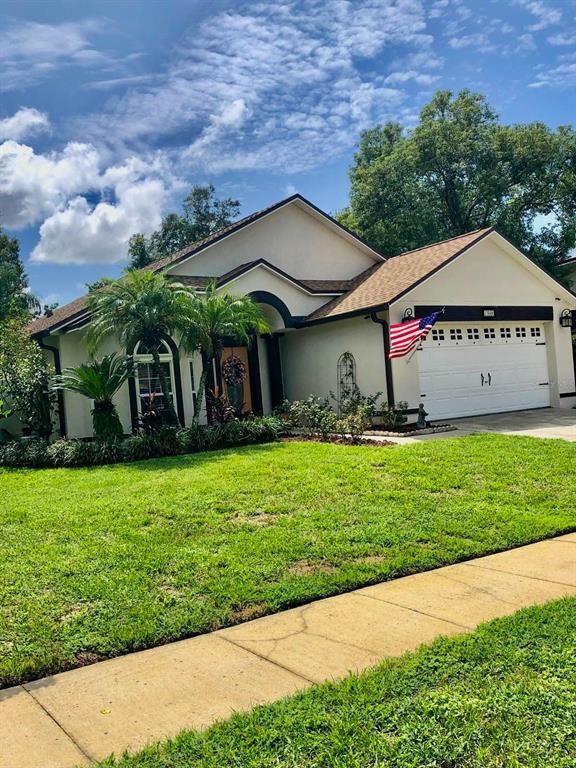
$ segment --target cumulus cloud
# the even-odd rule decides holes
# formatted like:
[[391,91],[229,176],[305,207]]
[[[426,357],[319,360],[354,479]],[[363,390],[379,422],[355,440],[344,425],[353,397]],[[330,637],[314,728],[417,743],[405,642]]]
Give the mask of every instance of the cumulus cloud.
[[0,141],[8,139],[19,141],[30,135],[39,133],[49,129],[50,123],[47,115],[34,108],[20,108],[14,115],[0,120]]
[[29,146],[12,141],[7,141],[0,145],[0,215],[2,224],[12,228],[22,228],[36,223],[62,205],[73,195],[99,188],[100,158],[96,149],[91,145],[75,142],[68,143],[61,152],[38,154]]
[[128,238],[135,232],[150,232],[159,226],[161,219],[160,212],[164,204],[167,192],[161,179],[146,179],[136,183],[120,184],[116,189],[116,203],[101,202],[92,207],[84,197],[78,196],[69,201],[63,210],[58,211],[44,221],[40,228],[40,240],[31,255],[31,261],[64,264],[92,264],[115,263],[125,261]]
[[[426,17],[420,0],[343,0],[327,4],[318,0],[288,0],[279,4],[254,3],[217,13],[185,36],[169,67],[151,84],[134,87],[122,97],[111,102],[105,114],[83,118],[78,127],[96,143],[117,142],[113,149],[139,148],[151,141],[169,141],[189,163],[211,173],[225,170],[266,168],[291,172],[309,168],[352,147],[362,129],[378,121],[397,116],[397,110],[406,97],[402,88],[392,88],[382,77],[366,71],[366,64],[387,48],[415,54],[428,52],[433,39],[426,33]],[[431,78],[417,71],[410,78],[414,83],[428,84]]]
[[542,0],[516,0],[517,4],[523,7],[533,16],[535,20],[528,28],[529,31],[539,31],[560,22],[562,18],[562,11],[550,4],[542,2]]

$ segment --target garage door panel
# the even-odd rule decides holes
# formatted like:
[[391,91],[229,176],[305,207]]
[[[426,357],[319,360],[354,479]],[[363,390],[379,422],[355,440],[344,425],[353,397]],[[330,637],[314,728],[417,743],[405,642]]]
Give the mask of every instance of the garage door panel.
[[419,367],[421,397],[432,420],[451,417],[482,414],[548,406],[550,402],[547,359],[543,325],[536,324],[508,324],[485,326],[446,325],[436,330],[422,345],[417,354]]

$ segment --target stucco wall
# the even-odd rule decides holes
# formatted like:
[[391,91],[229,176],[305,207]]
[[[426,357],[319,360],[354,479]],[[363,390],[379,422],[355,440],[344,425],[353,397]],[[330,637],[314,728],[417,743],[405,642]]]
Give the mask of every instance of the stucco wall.
[[259,259],[264,259],[297,278],[320,279],[347,279],[355,276],[374,263],[374,259],[349,240],[342,236],[294,203],[277,210],[169,270],[173,274],[211,276],[220,276],[236,266]]
[[224,289],[236,294],[247,294],[257,291],[265,291],[272,294],[284,302],[293,316],[306,316],[330,300],[331,296],[325,296],[312,295],[274,273],[264,267],[258,267],[226,285]]
[[[67,436],[72,438],[92,437],[91,401],[81,395],[64,391]],[[74,332],[50,338],[50,344],[59,348],[62,368],[76,366],[88,360],[84,337],[86,331],[80,330]],[[202,370],[201,358],[198,354],[192,358],[181,351],[180,356],[180,366],[185,425],[190,424],[193,418],[193,405],[190,367],[189,362],[193,360],[195,381],[197,386]],[[114,399],[125,433],[130,434],[132,427],[128,385],[126,382],[117,394]],[[98,351],[98,356],[121,351],[114,339],[110,338],[103,343]],[[205,420],[204,412],[201,421]]]
[[319,396],[327,396],[330,391],[338,392],[337,367],[339,357],[345,352],[351,352],[355,358],[357,370],[357,383],[363,394],[371,394],[382,390],[385,399],[386,386],[382,331],[381,326],[363,318],[354,318],[320,325],[301,330],[288,332],[281,338],[281,354],[285,396],[291,400],[306,398],[310,393]]
[[[405,310],[418,305],[523,306],[553,306],[554,320],[544,323],[546,336],[552,406],[572,407],[575,398],[559,398],[560,393],[574,392],[575,386],[570,329],[560,328],[559,319],[562,310],[576,308],[576,300],[571,302],[564,298],[561,290],[547,284],[541,273],[521,256],[515,257],[491,239],[478,244],[407,294],[390,308],[390,323],[400,323]],[[392,360],[393,377],[396,400],[407,400],[411,407],[417,407],[419,400],[418,355],[416,352],[408,363],[405,357]]]

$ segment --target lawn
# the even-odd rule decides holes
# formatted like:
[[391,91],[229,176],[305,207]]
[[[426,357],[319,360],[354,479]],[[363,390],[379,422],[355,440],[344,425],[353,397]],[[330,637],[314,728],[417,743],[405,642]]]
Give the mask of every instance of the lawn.
[[282,443],[90,469],[0,470],[0,523],[2,554],[0,565],[0,683],[7,685],[110,656],[185,637],[363,585],[521,544],[576,528],[576,447],[564,441],[484,435],[393,448],[355,447],[305,443]]
[[410,655],[386,663],[370,671],[336,685],[331,683],[217,725],[203,733],[183,733],[173,742],[124,759],[103,761],[101,768],[313,768],[572,768],[576,763],[576,599],[571,598],[528,610],[484,625],[471,635],[440,640]]

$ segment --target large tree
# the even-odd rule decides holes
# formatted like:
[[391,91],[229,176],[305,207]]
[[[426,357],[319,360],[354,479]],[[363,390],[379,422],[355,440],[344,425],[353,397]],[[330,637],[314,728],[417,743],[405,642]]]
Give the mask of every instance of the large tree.
[[131,237],[128,245],[129,269],[139,269],[188,245],[204,238],[221,228],[229,225],[239,215],[240,201],[230,198],[220,199],[216,197],[214,185],[195,185],[183,202],[183,214],[169,213],[163,219],[160,227],[147,238],[139,232]]
[[35,340],[31,338],[25,323],[19,316],[3,321],[0,336],[0,393],[5,405],[11,408],[32,434],[47,439],[52,431],[52,397],[50,391],[49,377],[51,372],[43,352]]
[[9,237],[0,226],[0,322],[16,317],[26,318],[31,314],[40,310],[38,300],[28,291],[28,279],[20,255],[18,239]]
[[350,174],[351,182],[350,206],[338,215],[342,222],[356,231],[384,254],[389,256],[482,227],[495,226],[528,254],[550,268],[569,254],[576,244],[576,133],[570,125],[552,129],[542,123],[503,125],[483,96],[464,90],[455,97],[450,91],[439,92],[421,112],[419,124],[410,131],[393,122],[363,132]]

